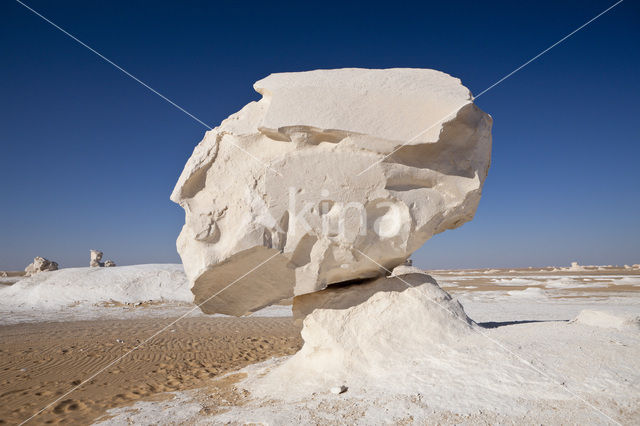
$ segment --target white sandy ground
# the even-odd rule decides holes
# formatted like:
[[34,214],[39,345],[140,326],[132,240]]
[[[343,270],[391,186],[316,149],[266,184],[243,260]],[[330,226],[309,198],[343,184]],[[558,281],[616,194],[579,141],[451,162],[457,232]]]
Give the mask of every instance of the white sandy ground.
[[[174,399],[160,402],[139,402],[130,407],[111,410],[106,424],[243,424],[247,422],[270,424],[534,424],[640,424],[640,291],[615,292],[615,284],[637,285],[639,276],[587,277],[583,273],[573,276],[518,276],[518,287],[530,285],[540,286],[513,290],[515,283],[502,275],[483,274],[497,290],[455,292],[469,316],[482,326],[469,335],[455,335],[447,342],[416,339],[415,347],[405,342],[387,362],[394,367],[390,371],[380,361],[373,371],[352,366],[342,371],[339,366],[322,374],[295,361],[295,357],[275,359],[245,368],[248,377],[236,385],[239,392],[247,390],[250,396],[243,403],[216,415],[204,414],[208,395],[205,390],[175,393]],[[371,332],[372,346],[381,345],[406,330],[419,336],[422,328],[415,312],[394,312],[392,318],[402,317],[385,336],[385,326]],[[589,292],[590,280],[599,281],[610,280],[608,291]],[[569,287],[580,285],[581,294],[562,297],[563,281]],[[454,279],[442,284],[453,289],[465,286],[465,280]],[[347,392],[339,395],[331,394],[330,387],[348,386]],[[377,355],[366,356],[366,352],[358,356],[370,365]],[[384,322],[386,318],[374,317],[370,323]],[[366,335],[368,327],[360,323],[359,330]]]
[[[274,371],[281,370],[291,358],[275,359],[243,369],[249,376],[235,386],[250,391],[243,403],[216,415],[206,414],[207,390],[173,393],[173,399],[161,401],[141,401],[132,406],[111,410],[107,424],[241,424],[245,422],[263,422],[267,424],[381,424],[386,423],[433,424],[541,423],[550,424],[640,424],[640,330],[637,319],[640,314],[640,291],[616,291],[616,285],[639,286],[639,275],[590,275],[584,272],[560,275],[501,271],[489,272],[440,273],[433,276],[463,304],[467,315],[482,326],[479,331],[457,338],[450,344],[427,344],[411,349],[420,352],[420,358],[399,358],[404,364],[396,374],[380,373],[379,377],[362,379],[357,372],[308,376],[287,382],[273,381]],[[139,265],[104,269],[77,268],[42,274],[0,290],[0,322],[5,324],[28,321],[55,321],[132,316],[172,316],[190,310],[188,286],[180,265]],[[291,315],[291,308],[279,306],[267,309],[258,315],[273,316]],[[329,392],[331,386],[347,385],[348,391],[337,396]],[[404,324],[396,324],[396,328],[414,330],[410,315]],[[108,303],[130,304],[123,306],[104,306]],[[490,280],[479,284],[476,277]],[[603,292],[603,281],[609,282]],[[137,302],[148,302],[135,308]]]
[[[247,422],[270,424],[432,424],[436,423],[455,424],[637,424],[640,420],[640,332],[636,321],[621,327],[616,315],[611,316],[595,314],[598,320],[563,322],[524,323],[485,329],[466,338],[454,345],[425,350],[425,355],[396,375],[382,374],[374,380],[359,380],[357,375],[345,374],[342,379],[327,380],[323,377],[308,377],[307,381],[274,383],[271,376],[291,358],[281,358],[245,368],[248,378],[237,385],[238,390],[247,389],[251,394],[244,404],[216,416],[203,415],[201,410],[206,404],[207,392],[195,391],[175,394],[175,399],[161,402],[140,402],[131,407],[110,410],[112,416],[105,424],[243,424]],[[348,385],[348,391],[340,396],[329,393],[330,386]]]
[[[46,321],[70,321],[104,319],[125,319],[141,317],[166,317],[188,315],[203,315],[199,309],[194,310],[193,297],[181,264],[145,264],[107,268],[68,268],[55,271],[40,273],[28,278],[24,278],[10,286],[0,286],[0,325]],[[256,316],[291,316],[290,306],[272,306],[252,314]]]
[[[23,278],[11,286],[0,286],[0,325],[45,321],[66,321],[122,318],[179,316],[193,310],[193,297],[181,264],[146,264],[108,268],[70,268],[41,273],[29,278]],[[633,270],[630,275],[614,274],[601,275],[578,272],[572,275],[560,275],[538,270],[517,270],[509,271],[493,269],[481,271],[436,271],[432,275],[441,286],[454,294],[463,304],[468,314],[478,322],[541,319],[571,319],[583,309],[597,309],[605,304],[618,311],[635,312],[640,311],[640,271]],[[290,316],[290,306],[271,306],[253,314],[255,316]],[[638,286],[638,292],[624,293],[614,291],[616,285]],[[577,288],[584,297],[567,299],[568,292]],[[600,289],[608,286],[612,291],[589,293],[588,289]],[[484,286],[501,287],[482,292]],[[512,291],[513,286],[524,287],[539,286]],[[188,315],[203,315],[197,309]],[[474,283],[479,279],[485,280],[480,286]]]
[[[639,417],[637,336],[632,337],[620,333],[613,341],[608,333],[597,332],[585,326],[575,326],[562,330],[558,326],[547,325],[533,329],[534,325],[521,325],[510,329],[492,332],[490,337],[509,342],[509,347],[527,353],[523,358],[551,377],[542,376],[505,351],[491,350],[483,339],[467,343],[477,345],[477,350],[492,359],[471,359],[468,354],[444,354],[439,366],[429,375],[421,376],[418,370],[413,382],[382,380],[374,386],[370,383],[364,385],[347,381],[348,391],[340,395],[331,394],[328,389],[301,392],[282,382],[279,392],[268,398],[249,399],[245,404],[213,417],[201,414],[207,394],[196,391],[175,393],[175,399],[162,402],[138,402],[134,406],[109,411],[114,417],[103,424],[244,424],[248,423],[269,424],[568,424],[637,424]],[[243,370],[251,378],[238,384],[239,389],[260,387],[259,377],[283,364],[287,359],[276,359]],[[626,358],[624,365],[617,364]],[[595,407],[588,406],[582,398]]]
[[107,268],[68,268],[55,271],[42,272],[30,277],[22,279],[12,286],[0,290],[4,304],[10,304],[17,307],[30,307],[44,309],[57,309],[76,304],[96,304],[110,301],[125,303],[152,301],[182,302],[189,303],[193,301],[193,296],[189,290],[181,264],[149,264]]
[[0,285],[11,285],[22,279],[24,278],[20,276],[14,277],[6,277],[0,276]]

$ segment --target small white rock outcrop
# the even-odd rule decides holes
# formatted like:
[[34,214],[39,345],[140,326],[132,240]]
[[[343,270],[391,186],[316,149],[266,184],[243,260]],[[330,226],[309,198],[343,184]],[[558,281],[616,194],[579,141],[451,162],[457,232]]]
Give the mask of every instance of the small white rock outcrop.
[[412,287],[419,286],[426,283],[438,284],[432,277],[413,267],[405,273],[401,268],[408,268],[403,266],[394,268],[392,276],[352,283],[332,285],[320,291],[294,297],[292,307],[294,323],[301,328],[304,319],[316,309],[330,309],[334,310],[347,309],[365,302],[378,292],[402,292]]
[[337,395],[346,392],[348,389],[348,387],[344,385],[342,385],[340,386],[331,387],[330,392]]
[[640,316],[626,313],[601,311],[597,310],[583,310],[570,322],[594,327],[609,328],[616,328],[622,330],[628,329],[638,331],[640,331]]
[[98,250],[90,250],[90,267],[114,267],[117,265],[112,260],[108,260],[104,262],[101,262],[103,256],[103,252]]
[[170,198],[184,208],[187,220],[176,243],[197,302],[205,312],[244,315],[283,299],[319,291],[334,283],[383,276],[386,269],[400,265],[431,236],[470,221],[476,210],[490,163],[492,118],[474,105],[472,95],[456,77],[430,69],[336,69],[271,75],[255,83],[254,88],[263,98],[247,105],[207,133],[187,163]]
[[25,268],[25,276],[28,277],[44,271],[54,271],[58,270],[58,263],[49,260],[39,256],[34,258],[34,261]]
[[[261,383],[258,389],[251,389],[251,393],[259,397],[270,394],[284,383],[298,389],[308,386],[310,392],[340,383],[346,383],[350,388],[375,383],[382,387],[393,381],[395,389],[418,372],[431,369],[434,365],[425,361],[434,360],[435,364],[442,363],[441,358],[456,351],[459,344],[478,336],[473,328],[478,327],[466,314],[460,303],[439,287],[432,277],[425,274],[411,274],[379,279],[403,283],[403,287],[392,291],[379,291],[365,297],[364,301],[358,302],[358,292],[347,289],[333,295],[323,294],[332,288],[301,298],[318,296],[326,301],[306,316],[301,334],[305,342],[300,351],[271,370],[264,378],[255,379]],[[344,303],[343,299],[351,299],[351,305]],[[374,285],[384,287],[379,283]]]
[[101,267],[105,265],[100,261],[102,260],[103,252],[96,250],[90,250],[90,267]]
[[586,269],[576,261],[573,261],[568,269],[568,270],[573,271],[583,271]]

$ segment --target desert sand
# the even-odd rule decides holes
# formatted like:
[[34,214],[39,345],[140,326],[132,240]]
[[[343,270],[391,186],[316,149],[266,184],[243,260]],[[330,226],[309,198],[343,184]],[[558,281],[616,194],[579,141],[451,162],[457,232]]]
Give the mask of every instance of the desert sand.
[[[155,424],[168,422],[252,421],[324,423],[329,419],[351,419],[354,423],[367,424],[385,421],[486,423],[539,420],[554,424],[573,418],[592,423],[611,424],[610,420],[557,386],[564,381],[571,391],[584,396],[614,420],[626,422],[640,415],[633,405],[638,398],[636,366],[640,348],[638,327],[619,328],[619,316],[640,316],[640,267],[607,267],[519,269],[484,269],[453,271],[428,271],[449,294],[462,303],[467,314],[486,332],[552,377],[545,377],[523,364],[518,374],[506,374],[502,367],[514,368],[514,358],[496,348],[482,349],[477,355],[444,357],[442,367],[451,366],[442,377],[460,372],[462,390],[478,387],[477,392],[456,394],[452,382],[424,383],[417,400],[387,398],[370,404],[358,394],[356,383],[350,381],[348,392],[335,397],[327,390],[301,396],[297,403],[281,402],[282,398],[295,394],[291,385],[263,401],[245,388],[259,380],[262,372],[281,365],[303,345],[298,328],[294,326],[290,306],[273,306],[256,316],[238,318],[189,312],[194,306],[184,298],[189,285],[179,265],[142,265],[95,270],[80,268],[48,272],[0,289],[0,423],[19,424],[181,315],[189,315],[34,418],[32,424],[69,422],[85,424],[105,420],[114,424]],[[505,409],[472,409],[502,399],[492,378],[502,374],[505,385],[515,376],[520,399]],[[496,371],[474,368],[482,356],[495,355],[490,363]],[[488,339],[480,335],[469,341],[479,348],[485,348]],[[617,405],[606,401],[615,393]],[[389,383],[404,389],[409,383]],[[526,417],[517,410],[528,410]]]
[[[301,342],[298,331],[293,327],[291,318],[224,318],[203,316],[183,319],[170,328],[52,406],[34,419],[34,424],[51,423],[64,423],[87,424],[102,416],[107,409],[125,406],[142,399],[163,398],[163,392],[185,390],[206,386],[211,378],[275,356],[291,355],[299,349]],[[17,424],[27,419],[41,409],[123,354],[174,319],[152,319],[84,321],[52,323],[36,323],[0,326],[0,424]]]

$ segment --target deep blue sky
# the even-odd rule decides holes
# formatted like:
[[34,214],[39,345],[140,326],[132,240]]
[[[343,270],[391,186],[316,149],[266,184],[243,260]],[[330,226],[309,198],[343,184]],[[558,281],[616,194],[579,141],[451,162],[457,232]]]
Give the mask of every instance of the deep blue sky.
[[[56,260],[64,267],[88,265],[89,248],[97,248],[120,264],[180,261],[174,244],[184,219],[183,211],[168,198],[182,167],[206,129],[18,4],[9,0],[0,4],[0,160],[0,269],[23,269],[36,254]],[[99,2],[30,0],[26,3],[213,127],[259,95],[252,90],[253,82],[275,72],[347,67],[418,67],[439,69],[459,78],[476,94],[612,4],[608,1],[491,2],[337,3],[103,1]],[[478,105],[494,117],[493,162],[476,218],[462,227],[436,236],[413,256],[417,264],[426,268],[561,265],[576,259],[582,263],[640,263],[640,105],[640,6],[628,0],[477,100]]]

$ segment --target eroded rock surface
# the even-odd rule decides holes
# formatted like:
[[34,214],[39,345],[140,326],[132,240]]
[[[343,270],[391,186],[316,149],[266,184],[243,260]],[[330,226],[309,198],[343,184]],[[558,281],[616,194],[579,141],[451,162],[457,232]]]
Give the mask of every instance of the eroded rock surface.
[[402,266],[395,268],[392,276],[368,280],[361,282],[350,282],[343,284],[332,285],[323,290],[294,297],[292,309],[294,320],[297,326],[301,328],[304,319],[316,309],[325,309],[340,310],[347,309],[365,302],[375,294],[379,292],[402,292],[409,288],[419,286],[426,283],[437,285],[436,281],[430,276],[422,272],[412,271],[405,273],[396,273]]
[[34,258],[34,261],[25,268],[25,276],[28,277],[44,271],[53,271],[58,270],[58,264],[55,262],[39,256]]
[[90,250],[90,267],[115,267],[116,263],[112,260],[108,260],[104,262],[101,261],[103,256],[103,252],[98,250]]
[[101,262],[103,254],[103,252],[96,250],[90,250],[90,267],[103,267],[104,263]]
[[[397,381],[403,385],[417,383],[418,387],[431,380],[438,380],[443,360],[457,351],[459,343],[474,337],[473,327],[478,327],[466,314],[462,306],[438,285],[430,276],[423,274],[412,274],[380,279],[366,285],[383,287],[379,281],[386,280],[401,284],[400,277],[413,285],[404,285],[393,290],[373,292],[359,301],[353,298],[351,306],[346,306],[343,300],[352,296],[356,298],[368,291],[353,292],[340,297],[324,297],[325,302],[306,316],[301,334],[305,343],[300,351],[259,379],[262,385],[259,389],[252,389],[251,394],[260,397],[266,393],[273,395],[274,385],[281,387],[283,383],[294,388],[306,387],[309,394],[319,388],[326,388],[329,383],[341,382],[357,388],[364,384],[385,387]],[[333,291],[329,289],[302,298],[318,296],[323,299],[322,293]],[[430,377],[421,381],[416,381],[416,377]]]
[[490,161],[492,118],[474,105],[469,91],[455,78],[438,71],[422,69],[339,69],[270,75],[253,86],[264,97],[249,104],[207,133],[188,161],[170,198],[185,209],[186,221],[176,244],[194,293],[204,312],[242,315],[287,298],[319,291],[331,284],[385,275],[385,270],[400,265],[431,236],[470,221],[477,207]]

